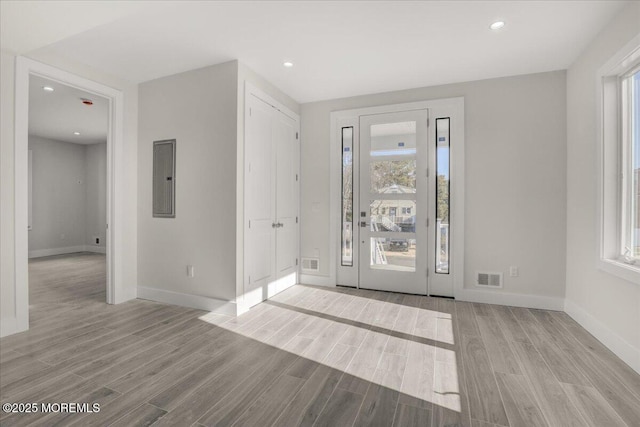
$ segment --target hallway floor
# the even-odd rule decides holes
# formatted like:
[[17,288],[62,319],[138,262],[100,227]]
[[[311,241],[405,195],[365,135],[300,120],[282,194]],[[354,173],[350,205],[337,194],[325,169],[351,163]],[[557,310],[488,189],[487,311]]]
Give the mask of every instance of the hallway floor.
[[37,259],[30,262],[31,330],[0,339],[0,396],[2,402],[81,402],[101,404],[98,413],[0,414],[1,426],[46,425],[289,426],[303,425],[328,426],[376,425],[385,426],[637,426],[640,421],[640,376],[564,313],[461,302],[444,299],[362,290],[297,285],[237,318],[137,299],[115,306],[105,304],[104,256],[86,253]]

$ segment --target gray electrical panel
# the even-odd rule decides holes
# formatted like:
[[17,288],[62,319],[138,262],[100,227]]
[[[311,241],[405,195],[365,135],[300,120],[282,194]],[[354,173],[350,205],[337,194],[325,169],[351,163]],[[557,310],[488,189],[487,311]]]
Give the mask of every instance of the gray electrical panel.
[[154,141],[153,146],[153,217],[175,218],[175,173],[176,139],[168,140]]

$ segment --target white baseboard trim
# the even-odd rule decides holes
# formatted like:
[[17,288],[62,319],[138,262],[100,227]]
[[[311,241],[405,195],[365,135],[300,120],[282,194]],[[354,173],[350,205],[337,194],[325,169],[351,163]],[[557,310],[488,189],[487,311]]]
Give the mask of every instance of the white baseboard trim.
[[117,294],[121,298],[117,298],[114,302],[114,305],[120,304],[138,298],[137,294],[138,292],[137,287],[127,287]]
[[[455,300],[481,303],[485,303],[501,305],[562,311],[564,310],[564,299],[526,294],[518,294],[490,291],[470,289],[455,289]],[[318,286],[335,287],[336,283],[328,276],[321,276],[302,274],[301,273],[299,283]]]
[[564,311],[564,298],[541,296],[526,294],[519,294],[499,292],[486,290],[464,289],[457,289],[454,291],[456,300],[462,301],[521,307],[559,311]]
[[335,287],[336,285],[335,281],[331,280],[330,276],[321,276],[305,274],[300,274],[299,283],[302,284],[331,287]]
[[12,317],[10,318],[4,318],[0,319],[0,338],[11,335],[28,330],[28,325],[21,325],[17,318]]
[[239,308],[235,302],[222,300],[214,298],[187,294],[164,290],[138,286],[137,289],[137,298],[181,306],[209,311],[232,316],[237,316]]
[[578,305],[571,301],[565,299],[565,306],[564,311],[590,333],[607,347],[617,356],[637,372],[640,373],[640,349],[636,348],[621,337],[595,317]]
[[59,255],[75,253],[82,252],[90,252],[97,253],[106,254],[106,247],[102,246],[86,245],[78,245],[76,246],[54,248],[37,250],[29,251],[28,258],[36,258]]
[[72,253],[83,252],[85,251],[85,245],[78,245],[76,246],[64,247],[45,249],[29,251],[28,258],[36,258],[50,256],[66,254]]
[[106,248],[105,246],[85,245],[84,247],[84,251],[87,252],[98,253],[102,254],[106,254]]

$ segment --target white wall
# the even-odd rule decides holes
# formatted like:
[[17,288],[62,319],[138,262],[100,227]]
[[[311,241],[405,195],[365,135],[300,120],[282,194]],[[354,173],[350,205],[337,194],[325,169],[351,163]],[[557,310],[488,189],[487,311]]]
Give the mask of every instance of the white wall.
[[[236,296],[236,228],[237,62],[233,61],[143,83],[139,85],[138,200],[138,249],[139,269],[138,286],[146,288],[233,301]],[[176,139],[176,218],[152,218],[152,154],[153,140]],[[195,277],[189,278],[186,274],[186,265],[194,265]]]
[[[85,145],[85,188],[86,192],[85,209],[85,244],[90,250],[101,251],[105,249],[106,242],[107,184],[107,148],[106,143],[100,143],[98,144]],[[100,244],[95,244],[95,237],[99,238]]]
[[[116,273],[120,281],[121,291],[117,297],[116,304],[136,297],[137,269],[137,136],[137,102],[138,98],[137,85],[74,61],[69,60],[54,53],[44,53],[34,52],[27,54],[29,58],[33,59],[122,91],[124,96],[124,130],[123,174],[120,178],[127,183],[125,190],[117,196],[119,209],[127,220],[119,225],[123,233],[122,251],[117,255],[121,262]],[[13,178],[15,170],[14,157],[14,130],[15,56],[6,52],[1,52],[0,88],[2,92],[1,103],[1,122],[0,158],[2,163],[0,197],[2,204],[0,219],[1,240],[0,265],[0,311],[1,325],[0,336],[16,332],[19,328],[16,318],[15,296],[14,211],[14,185]]]
[[32,152],[33,157],[32,180],[32,228],[29,232],[29,251],[30,257],[77,251],[82,249],[85,243],[85,235],[87,203],[86,194],[86,171],[85,158],[86,146],[34,136],[29,136],[29,148]]
[[[33,153],[32,230],[29,231],[29,257],[35,257],[86,250],[104,253],[105,248],[106,228],[107,154],[106,143],[83,145],[49,139],[36,136],[29,136],[29,148]],[[95,237],[100,237],[100,243],[95,245]]]
[[544,73],[471,82],[303,104],[302,110],[302,200],[301,257],[314,257],[316,250],[320,255],[321,275],[329,275],[329,167],[330,111],[461,96],[465,98],[466,195],[465,200],[465,288],[473,288],[475,270],[508,272],[509,265],[520,266],[520,277],[512,278],[505,274],[504,289],[497,292],[547,297],[551,304],[559,307],[565,292],[566,174],[565,71]]
[[596,105],[596,73],[611,57],[635,36],[640,33],[640,3],[633,2],[615,18],[581,55],[567,71],[567,243],[566,310],[571,315],[640,373],[640,284],[623,280],[598,269],[596,263],[598,250],[597,235],[597,147],[599,143],[596,127],[598,119]]
[[[244,86],[248,81],[298,114],[299,105],[250,69],[235,61],[178,74],[140,84],[139,136],[139,289],[143,297],[212,309],[228,309],[221,302],[234,302],[242,288],[243,236],[243,206]],[[176,154],[176,218],[152,218],[152,142],[158,139],[177,139]],[[194,265],[195,277],[189,278],[186,273],[187,265]]]
[[15,56],[0,52],[0,112],[0,249],[0,337],[15,329],[16,317],[15,297],[14,240],[14,211],[13,207],[14,193],[14,112],[15,76],[14,72],[15,64]]

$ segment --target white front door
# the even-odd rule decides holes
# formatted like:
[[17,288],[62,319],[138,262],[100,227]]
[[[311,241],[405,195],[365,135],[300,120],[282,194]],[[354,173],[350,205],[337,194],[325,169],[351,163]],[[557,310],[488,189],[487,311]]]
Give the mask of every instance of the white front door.
[[427,294],[427,260],[428,256],[427,233],[428,204],[427,153],[427,143],[428,109],[394,113],[360,116],[359,179],[359,209],[354,209],[355,223],[359,232],[359,287],[364,288],[418,294]]
[[362,108],[331,113],[332,134],[331,143],[331,242],[336,254],[332,267],[338,285],[419,294],[454,296],[454,286],[462,287],[464,271],[464,102],[460,97],[414,103]]

